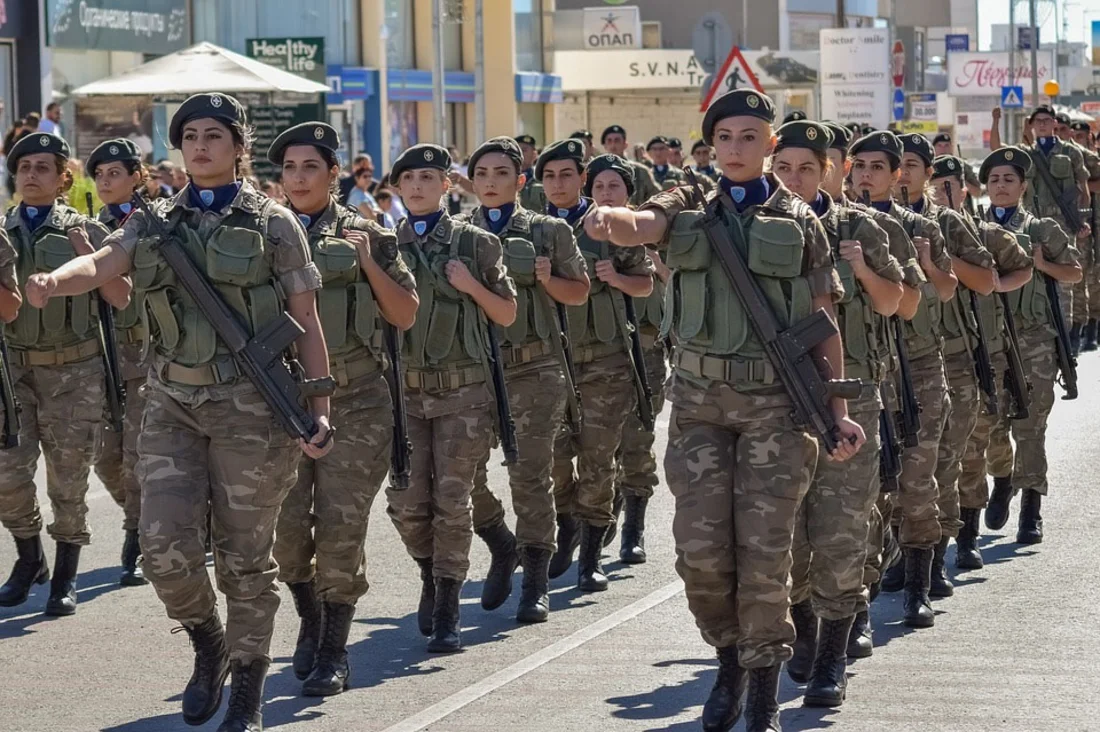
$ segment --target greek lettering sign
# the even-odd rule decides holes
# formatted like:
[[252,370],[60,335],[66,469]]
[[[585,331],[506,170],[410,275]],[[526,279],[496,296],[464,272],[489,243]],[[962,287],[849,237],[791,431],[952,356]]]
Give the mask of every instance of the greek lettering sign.
[[324,37],[286,38],[254,38],[246,39],[246,56],[275,67],[320,83],[326,83],[326,67],[324,59]]
[[588,49],[617,49],[642,47],[641,18],[639,8],[631,6],[616,8],[585,8],[583,22],[584,47]]
[[190,23],[186,0],[46,0],[47,45],[60,48],[109,50],[164,54],[185,48],[190,42]]

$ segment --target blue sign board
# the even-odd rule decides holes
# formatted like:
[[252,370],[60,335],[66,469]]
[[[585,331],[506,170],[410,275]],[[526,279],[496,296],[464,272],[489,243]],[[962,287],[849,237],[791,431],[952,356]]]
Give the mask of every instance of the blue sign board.
[[329,64],[326,69],[326,82],[331,89],[326,96],[326,104],[331,105],[340,105],[346,101],[365,100],[374,95],[374,75],[367,68]]
[[904,120],[906,108],[906,96],[904,90],[900,88],[895,88],[893,98],[893,116],[895,121],[899,121]]
[[946,52],[969,52],[969,34],[947,34],[945,37]]
[[1000,106],[1003,108],[1022,108],[1024,104],[1023,86],[1004,86],[1001,90],[1001,102]]

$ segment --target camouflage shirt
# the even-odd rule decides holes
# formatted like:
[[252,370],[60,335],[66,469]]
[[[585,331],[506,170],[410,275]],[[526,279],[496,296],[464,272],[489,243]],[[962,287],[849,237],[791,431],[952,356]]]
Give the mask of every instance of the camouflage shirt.
[[18,288],[16,273],[16,252],[6,232],[0,227],[0,286],[11,292],[16,292]]

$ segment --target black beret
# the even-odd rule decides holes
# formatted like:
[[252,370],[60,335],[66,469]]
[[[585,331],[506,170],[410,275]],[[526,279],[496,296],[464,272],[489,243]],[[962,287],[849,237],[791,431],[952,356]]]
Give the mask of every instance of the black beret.
[[87,175],[94,178],[97,166],[104,163],[115,162],[128,162],[140,164],[142,159],[142,153],[135,143],[128,139],[118,138],[105,141],[96,147],[87,158],[85,169]]
[[1056,119],[1056,113],[1050,105],[1038,105],[1029,116],[1028,121],[1032,121],[1035,117],[1041,114],[1044,114]]
[[876,131],[875,126],[868,124],[862,124],[860,130],[863,135],[868,135]]
[[947,143],[949,144],[953,142],[951,135],[947,133],[942,132],[935,135],[932,141],[933,146],[934,145],[942,143]]
[[586,167],[587,175],[584,191],[586,196],[591,197],[594,180],[600,173],[610,170],[618,173],[625,183],[629,196],[633,195],[635,189],[634,176],[634,171],[626,160],[614,154],[602,154],[591,159]]
[[277,165],[282,165],[285,152],[288,147],[295,145],[310,145],[330,152],[335,154],[340,144],[339,136],[336,129],[324,122],[315,121],[298,124],[286,130],[277,136],[269,148],[267,155],[268,160]]
[[513,161],[518,172],[523,167],[523,155],[518,143],[515,139],[504,136],[489,139],[476,148],[470,156],[467,165],[470,176],[472,177],[478,162],[484,155],[492,153],[499,153],[503,154]]
[[520,144],[525,144],[530,146],[537,149],[536,139],[532,135],[526,134],[515,136],[516,142]]
[[817,122],[806,120],[788,122],[781,126],[776,133],[777,137],[776,152],[789,147],[805,148],[816,152],[825,153],[832,144],[833,138],[832,132],[824,125]]
[[983,185],[987,183],[990,172],[994,167],[1009,166],[1016,168],[1022,177],[1030,170],[1032,163],[1030,155],[1023,149],[1009,146],[1000,148],[990,153],[982,163],[979,173],[979,180]]
[[903,153],[911,153],[915,154],[923,160],[927,166],[931,164],[935,156],[934,151],[930,142],[923,135],[916,133],[910,133],[897,136],[901,143]]
[[860,138],[851,145],[849,153],[853,156],[863,153],[883,152],[896,164],[900,164],[903,151],[902,142],[890,131],[877,131]]
[[784,117],[783,122],[784,125],[790,122],[801,121],[808,119],[807,114],[801,110],[793,110]]
[[693,153],[699,149],[703,148],[707,148],[709,150],[710,146],[703,140],[699,139],[692,145],[691,152]]
[[19,159],[25,155],[40,153],[50,153],[68,159],[71,155],[68,143],[62,138],[54,134],[39,132],[33,132],[19,139],[13,146],[7,157],[7,168],[13,175],[16,171]]
[[933,172],[932,177],[933,180],[941,178],[950,177],[964,179],[966,169],[966,165],[962,160],[955,156],[951,155],[943,155],[935,158],[932,163]]
[[718,121],[731,117],[742,116],[749,116],[762,119],[770,124],[775,120],[775,105],[769,97],[753,90],[739,89],[729,92],[715,99],[705,113],[702,125],[703,138],[708,144],[712,144],[714,128]]
[[216,119],[229,125],[246,123],[246,113],[239,101],[230,95],[218,93],[200,93],[192,96],[185,100],[172,117],[169,129],[169,140],[172,146],[178,149],[181,145],[184,125],[193,119],[208,118]]
[[401,174],[405,171],[426,168],[435,169],[446,172],[451,168],[451,156],[446,149],[438,145],[427,143],[412,146],[404,151],[393,164],[390,174],[390,180],[391,184],[397,185]]
[[833,122],[824,122],[824,126],[832,133],[833,137],[831,144],[831,148],[842,150],[847,155],[850,144],[855,135],[849,127]]
[[1091,128],[1088,122],[1082,121],[1075,121],[1069,125],[1073,131],[1082,132],[1091,132]]
[[548,162],[560,160],[574,160],[579,168],[583,169],[583,162],[585,153],[584,146],[578,142],[578,138],[571,137],[565,140],[560,140],[546,146],[536,161],[535,170],[535,180],[541,180],[544,168]]
[[1068,114],[1059,112],[1055,116],[1056,122],[1059,124],[1068,126],[1071,122],[1070,118]]
[[609,134],[617,134],[622,135],[625,141],[627,136],[625,129],[621,126],[616,124],[608,127],[601,133],[601,144],[603,144]]
[[570,136],[570,138],[575,139],[582,139],[586,140],[590,142],[593,140],[593,134],[589,130],[585,129],[581,129],[573,132]]
[[863,136],[863,124],[856,122],[851,122],[843,125],[850,130],[853,134],[853,136]]
[[677,149],[682,149],[682,142],[680,138],[674,137],[669,137],[667,143],[670,148]]
[[658,144],[662,144],[666,146],[670,146],[668,138],[660,135],[655,136],[647,143],[646,148],[647,152],[653,146]]

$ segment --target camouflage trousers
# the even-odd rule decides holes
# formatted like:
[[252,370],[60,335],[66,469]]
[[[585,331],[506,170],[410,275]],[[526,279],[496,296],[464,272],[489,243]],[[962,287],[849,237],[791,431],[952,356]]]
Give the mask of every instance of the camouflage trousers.
[[817,442],[792,422],[790,399],[783,393],[743,393],[724,383],[715,383],[704,389],[673,375],[667,396],[674,407],[670,416],[669,441],[664,460],[666,479],[676,502],[673,523],[677,572],[684,581],[688,604],[705,642],[716,647],[737,647],[742,668],[774,666],[791,658],[795,629],[790,617],[791,545],[798,507],[808,489],[818,456]]
[[259,659],[268,660],[274,621],[280,601],[276,587],[277,565],[271,556],[279,507],[295,480],[299,449],[280,427],[258,393],[250,388],[230,398],[189,408],[150,384],[138,447],[137,476],[142,488],[140,527],[145,573],[166,608],[169,617],[188,627],[204,622],[216,611],[216,596],[206,568],[205,538],[208,512],[217,588],[225,595],[227,607],[226,637],[231,659],[247,663]]
[[904,450],[902,454],[902,471],[899,481],[900,488],[895,499],[892,523],[899,526],[899,540],[902,546],[908,548],[932,547],[941,537],[938,511],[939,491],[935,476],[939,446],[950,404],[942,356],[938,352],[913,361],[911,367],[914,389],[922,410],[920,415],[921,427],[918,435],[919,443],[917,447]]
[[1002,418],[1009,408],[1006,390],[1003,385],[1003,377],[1007,369],[1006,355],[1002,352],[991,354],[995,382],[998,386],[998,415],[989,415],[983,407],[979,406],[974,428],[968,438],[961,463],[961,469],[958,484],[960,509],[983,509],[988,505],[989,495],[986,467],[986,457],[991,432],[996,421]]
[[302,456],[299,463],[297,481],[283,501],[278,520],[273,554],[279,568],[278,580],[287,584],[308,582],[315,578],[317,592],[323,601],[354,605],[367,591],[365,543],[371,506],[390,468],[393,439],[393,413],[389,387],[380,372],[366,375],[338,388],[331,401],[332,421],[339,429],[331,451],[319,461]]
[[1072,307],[1071,305],[1072,318],[1067,318],[1067,322],[1074,324],[1078,324],[1085,323],[1090,316],[1089,307],[1092,294],[1088,272],[1091,267],[1082,263],[1082,266],[1085,271],[1084,275],[1080,281],[1072,285]]
[[[884,493],[880,490],[870,513],[868,526],[863,577],[863,586],[868,587],[880,581],[883,570],[882,564],[885,545],[885,532],[892,530],[888,522],[883,517],[891,515],[894,498],[894,493]],[[857,612],[867,609],[868,604],[862,593],[856,607]]]
[[815,613],[825,620],[837,620],[852,616],[861,607],[866,607],[868,596],[864,581],[869,520],[880,490],[879,473],[879,414],[883,406],[876,390],[870,396],[848,401],[849,416],[862,427],[868,441],[852,459],[839,463],[828,460],[824,450],[819,450],[816,470],[809,489],[798,510],[791,551],[793,561],[791,603],[796,604],[811,598]]
[[574,437],[567,426],[560,429],[554,445],[553,472],[554,496],[557,513],[573,515],[577,519],[595,526],[608,526],[613,520],[614,485],[617,469],[615,457],[621,443],[623,427],[629,415],[636,407],[636,393],[625,353],[577,366],[577,378],[582,397],[583,429],[579,437]]
[[[1047,423],[1055,401],[1055,382],[1058,372],[1054,341],[1044,328],[1019,332],[1021,359],[1028,371],[1028,378],[1032,386],[1029,418],[1021,420],[1009,420],[1005,418],[1006,409],[1001,409],[1001,418],[992,426],[987,456],[988,472],[995,477],[1011,477],[1014,490],[1030,489],[1044,496],[1048,493],[1046,448],[1045,443]],[[1010,436],[1015,442],[1015,456]]]
[[53,513],[53,522],[46,527],[54,541],[80,545],[90,544],[91,535],[87,520],[86,496],[97,436],[103,420],[105,382],[101,359],[97,356],[86,361],[60,366],[11,367],[15,394],[21,405],[20,446],[0,452],[0,522],[17,538],[30,538],[41,534],[43,522],[34,481],[39,455],[45,455],[47,492]]
[[[554,444],[566,407],[566,380],[559,366],[551,364],[543,368],[507,378],[507,385],[512,415],[515,423],[519,455],[517,463],[507,466],[513,506],[516,517],[516,539],[519,547],[529,546],[555,551],[556,517],[551,474],[554,458]],[[503,504],[488,488],[487,465],[489,455],[478,466],[471,495],[473,507],[473,526],[476,531],[501,523],[505,517]]]
[[1091,263],[1085,269],[1084,279],[1088,282],[1088,299],[1087,316],[1091,319],[1100,319],[1100,263]]
[[135,470],[137,459],[137,445],[145,403],[145,398],[141,391],[147,379],[143,376],[125,381],[126,401],[122,433],[116,432],[104,427],[100,429],[94,465],[95,472],[116,504],[123,509],[123,522],[122,527],[124,531],[136,530],[139,524],[141,493]]
[[[651,498],[659,481],[657,474],[657,459],[653,449],[655,433],[644,429],[636,411],[632,410],[628,415],[624,426],[618,459],[617,487],[621,495]],[[659,340],[645,352],[646,375],[654,397],[652,407],[655,420],[664,407],[664,383],[667,377],[667,368],[664,345]]]
[[938,507],[941,535],[956,539],[962,526],[960,515],[959,481],[965,449],[976,424],[979,411],[984,411],[984,395],[980,390],[970,354],[965,352],[953,355],[945,359],[945,371],[949,388],[950,408],[939,445],[935,477],[939,493]]
[[408,433],[413,449],[409,485],[406,490],[396,490],[391,486],[387,488],[388,513],[409,553],[415,559],[433,558],[434,577],[464,581],[469,568],[469,554],[473,536],[471,494],[477,468],[487,459],[493,439],[494,421],[491,404],[482,404],[459,413],[429,418],[408,415]]

